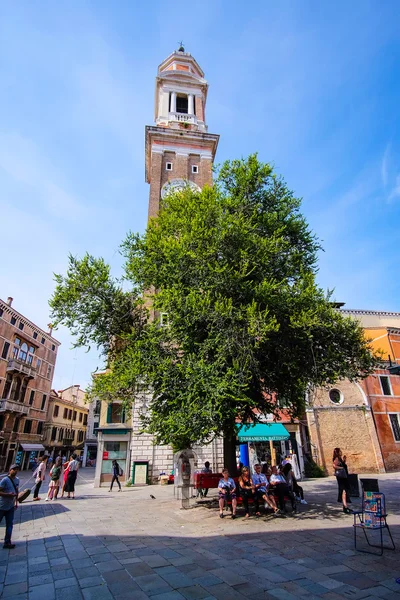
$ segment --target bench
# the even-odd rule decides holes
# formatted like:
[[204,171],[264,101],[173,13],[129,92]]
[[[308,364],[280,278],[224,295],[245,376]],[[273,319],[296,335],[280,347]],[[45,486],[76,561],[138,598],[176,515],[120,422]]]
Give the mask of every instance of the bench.
[[[218,483],[223,477],[222,472],[221,474],[215,473],[210,474],[204,473],[195,473],[194,478],[194,488],[197,489],[201,498],[203,497],[203,489],[214,489],[218,488]],[[237,502],[238,506],[242,505],[242,499],[238,491],[238,477],[234,477],[233,480],[235,481],[237,488]],[[254,504],[254,499],[249,497],[249,504]],[[274,495],[275,502],[278,506],[278,496]],[[285,496],[284,501],[286,502],[290,501],[290,498]],[[230,499],[226,504],[231,505]]]

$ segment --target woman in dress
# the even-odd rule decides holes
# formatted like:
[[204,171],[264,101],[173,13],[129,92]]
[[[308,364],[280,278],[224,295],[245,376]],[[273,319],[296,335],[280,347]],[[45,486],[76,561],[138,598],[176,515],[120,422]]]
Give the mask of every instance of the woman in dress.
[[50,471],[50,476],[51,480],[50,482],[47,496],[45,500],[46,501],[54,499],[57,499],[60,483],[61,472],[62,468],[62,461],[61,457],[58,457],[55,463]]
[[350,499],[350,488],[348,478],[348,471],[347,464],[343,458],[341,448],[335,448],[333,452],[333,461],[334,475],[336,476],[338,485],[338,502],[342,502],[343,508],[343,512],[346,514],[350,514],[352,511],[348,508],[347,504],[351,502]]
[[77,459],[77,454],[72,454],[71,458],[68,465],[68,473],[66,481],[65,490],[68,499],[72,497],[74,500],[75,488],[75,484],[79,467],[79,463]]
[[63,458],[62,459],[62,464],[64,469],[63,480],[62,491],[61,498],[63,498],[64,497],[65,489],[69,472],[69,463],[70,461]]

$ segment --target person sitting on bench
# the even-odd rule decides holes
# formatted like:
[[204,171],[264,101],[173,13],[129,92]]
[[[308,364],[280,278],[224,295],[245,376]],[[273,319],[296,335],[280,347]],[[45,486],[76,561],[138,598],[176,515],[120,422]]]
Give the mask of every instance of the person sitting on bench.
[[245,519],[249,519],[249,499],[252,499],[254,494],[255,490],[250,473],[248,467],[244,466],[241,470],[241,474],[238,480],[240,491],[240,495],[242,499],[243,505],[245,509]]
[[252,476],[252,479],[255,491],[254,495],[254,499],[256,511],[256,516],[260,516],[259,507],[259,503],[260,497],[265,503],[265,508],[269,507],[275,512],[278,510],[273,496],[268,497],[267,493],[268,485],[269,485],[267,477],[264,473],[261,472],[261,465],[259,464],[254,465],[255,472]]
[[282,472],[286,479],[290,490],[300,499],[301,504],[307,504],[307,502],[304,498],[304,494],[303,489],[298,483],[296,478],[293,472],[292,466],[290,463],[286,463],[284,467],[282,468]]
[[236,519],[236,509],[237,505],[236,492],[236,485],[233,479],[229,477],[229,472],[227,468],[224,468],[222,472],[223,478],[219,480],[218,487],[219,498],[220,518],[224,517],[223,511],[225,502],[231,499],[232,503],[232,519]]
[[283,474],[279,474],[276,466],[273,466],[271,475],[269,481],[270,488],[274,491],[278,497],[279,508],[281,512],[286,512],[285,503],[285,496],[290,497],[293,513],[296,509],[295,498],[293,492],[291,492],[288,486],[285,478]]
[[[202,474],[212,474],[212,470],[210,468],[210,463],[211,462],[207,461],[204,463],[204,467],[201,471]],[[207,496],[209,489],[210,488],[204,488],[200,490],[199,491],[199,495],[205,497],[203,498],[207,497]]]

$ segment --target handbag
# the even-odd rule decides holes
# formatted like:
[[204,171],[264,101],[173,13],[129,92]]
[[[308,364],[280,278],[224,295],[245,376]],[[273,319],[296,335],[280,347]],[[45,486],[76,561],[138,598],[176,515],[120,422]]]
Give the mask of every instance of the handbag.
[[335,476],[339,479],[347,479],[347,473],[345,468],[344,467],[340,467],[336,469],[335,470]]

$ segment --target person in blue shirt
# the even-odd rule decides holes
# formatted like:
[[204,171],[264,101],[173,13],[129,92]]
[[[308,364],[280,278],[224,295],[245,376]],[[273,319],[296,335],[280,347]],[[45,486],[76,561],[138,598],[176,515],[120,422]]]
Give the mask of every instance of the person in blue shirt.
[[13,464],[10,468],[8,475],[0,481],[0,523],[5,516],[6,528],[3,549],[11,549],[15,548],[15,544],[12,544],[11,539],[13,527],[14,515],[15,508],[17,507],[19,483],[17,475],[20,467],[16,464]]
[[237,499],[236,498],[236,485],[233,479],[229,477],[229,472],[227,468],[224,468],[222,472],[223,478],[219,480],[218,486],[219,498],[220,518],[224,518],[223,512],[225,501],[231,499],[232,503],[232,519],[236,518]]
[[269,483],[266,475],[261,472],[261,465],[257,464],[254,467],[255,472],[252,476],[253,485],[255,490],[254,496],[254,500],[256,511],[256,516],[260,516],[259,507],[259,501],[260,499],[264,500],[265,508],[268,506],[276,513],[278,510],[273,496],[268,497],[267,491]]

